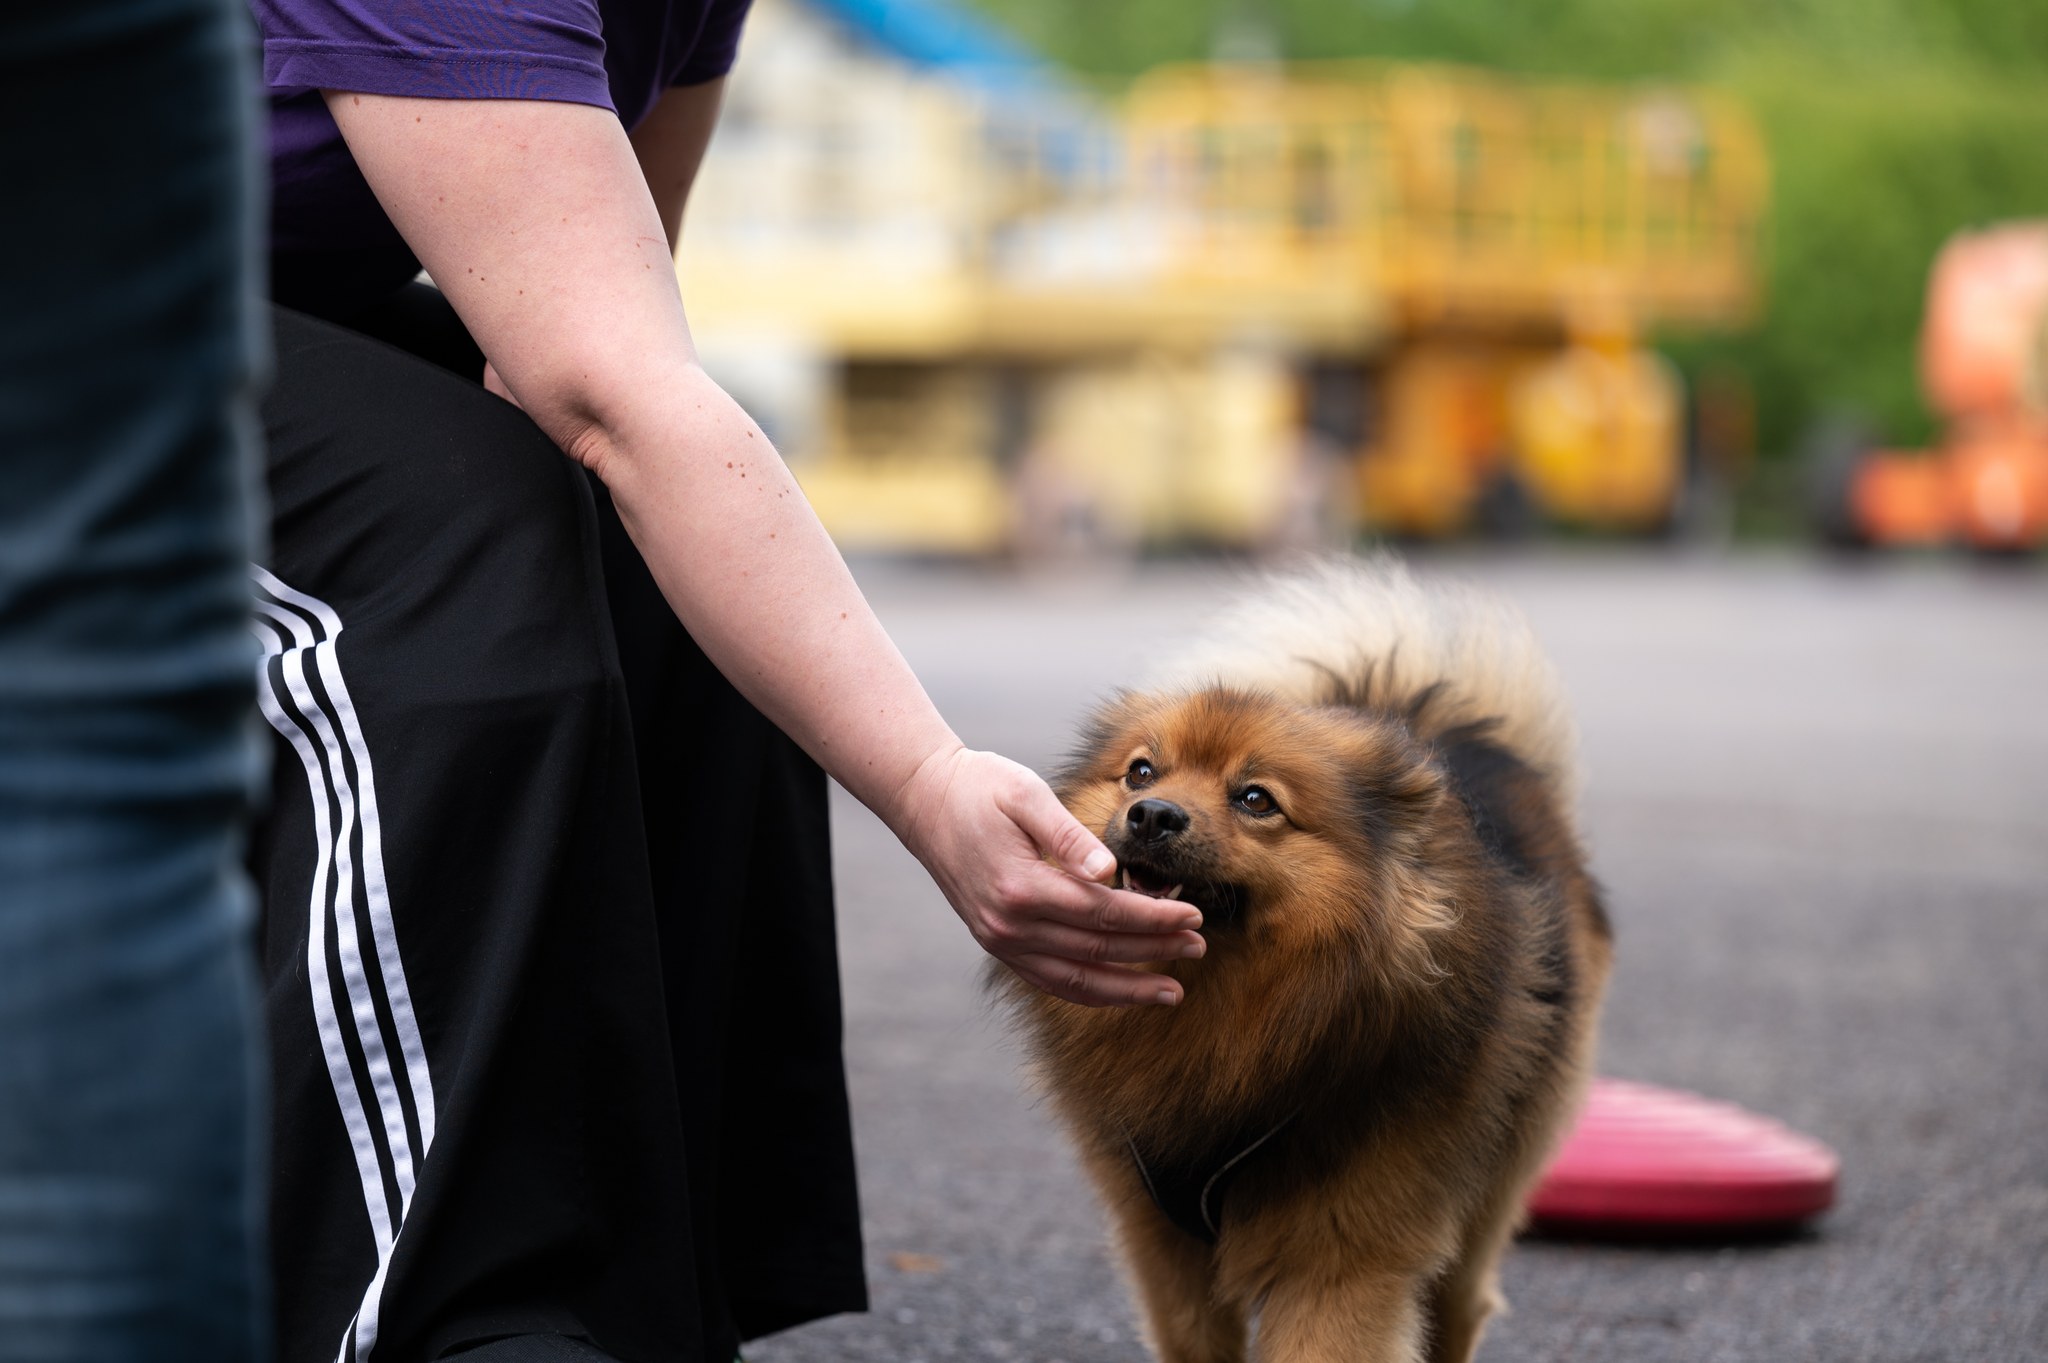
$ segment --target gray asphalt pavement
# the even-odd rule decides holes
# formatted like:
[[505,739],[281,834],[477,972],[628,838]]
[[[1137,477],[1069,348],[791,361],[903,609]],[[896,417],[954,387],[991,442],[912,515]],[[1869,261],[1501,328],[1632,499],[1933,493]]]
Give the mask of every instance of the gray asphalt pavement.
[[[1619,926],[1619,960],[1604,1031],[1604,1072],[1695,1089],[1776,1115],[1832,1144],[1843,1158],[1840,1204],[1804,1239],[1761,1247],[1655,1248],[1524,1242],[1504,1270],[1513,1313],[1490,1334],[1482,1360],[1906,1363],[2048,1359],[2048,570],[1920,561],[1851,568],[1791,556],[1710,560],[1589,551],[1424,559],[1417,569],[1481,580],[1522,603],[1557,660],[1578,709],[1588,774],[1584,827]],[[952,1360],[1137,1363],[1146,1357],[1088,1190],[1052,1126],[1025,1091],[1009,1039],[978,997],[978,952],[915,864],[862,808],[835,797],[851,1074],[875,1309],[754,1344],[753,1363]],[[1031,577],[865,566],[859,570],[883,618],[963,737],[1041,767],[1061,751],[1089,704],[1198,622],[1233,570],[1199,563]]]

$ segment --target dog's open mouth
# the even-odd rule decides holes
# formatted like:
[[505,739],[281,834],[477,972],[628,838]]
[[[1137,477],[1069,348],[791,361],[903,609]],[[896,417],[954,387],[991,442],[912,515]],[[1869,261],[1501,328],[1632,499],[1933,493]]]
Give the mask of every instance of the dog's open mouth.
[[1162,872],[1124,862],[1120,868],[1120,887],[1155,898],[1179,901],[1185,888],[1185,882],[1173,882]]
[[1203,912],[1206,928],[1217,928],[1236,922],[1244,912],[1248,901],[1248,891],[1241,885],[1189,876],[1185,870],[1176,872],[1126,860],[1120,862],[1116,886],[1157,899],[1185,901]]

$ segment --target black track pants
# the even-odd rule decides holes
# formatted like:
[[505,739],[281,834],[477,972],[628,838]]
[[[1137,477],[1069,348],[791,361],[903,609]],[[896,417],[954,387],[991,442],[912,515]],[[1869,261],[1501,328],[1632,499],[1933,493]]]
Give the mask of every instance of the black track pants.
[[740,1338],[864,1304],[843,1074],[822,774],[714,672],[667,611],[605,498],[521,413],[474,382],[476,355],[438,298],[417,289],[382,325],[435,364],[343,327],[274,309],[278,378],[265,411],[273,517],[271,559],[257,572],[263,708],[277,739],[273,806],[254,843],[276,1087],[273,1234],[282,1363],[337,1359],[422,1363],[469,1342],[526,1332],[581,1336],[629,1363],[726,1362]]

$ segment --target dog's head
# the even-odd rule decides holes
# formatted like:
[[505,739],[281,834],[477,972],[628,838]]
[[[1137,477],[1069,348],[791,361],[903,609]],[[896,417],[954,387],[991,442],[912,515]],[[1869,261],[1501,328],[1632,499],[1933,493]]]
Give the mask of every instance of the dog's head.
[[1431,889],[1424,852],[1447,791],[1442,775],[1404,725],[1345,707],[1302,707],[1256,693],[1219,688],[1181,694],[1124,696],[1097,713],[1084,736],[1084,746],[1056,784],[1063,802],[1117,856],[1124,888],[1184,900],[1204,911],[1207,931],[1241,928],[1303,942],[1370,932],[1384,949],[1431,925],[1449,909]]

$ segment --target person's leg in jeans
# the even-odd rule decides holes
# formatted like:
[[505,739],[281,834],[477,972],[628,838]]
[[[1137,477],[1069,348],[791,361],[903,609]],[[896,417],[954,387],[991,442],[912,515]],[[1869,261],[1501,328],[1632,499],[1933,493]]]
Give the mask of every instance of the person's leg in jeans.
[[253,741],[255,644],[249,632],[254,324],[253,83],[238,0],[71,0],[1,6],[0,13],[0,562],[0,1363],[63,1360],[254,1363],[264,1349],[258,1262],[260,1114],[250,898],[240,866],[241,831],[261,750]]

